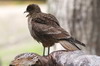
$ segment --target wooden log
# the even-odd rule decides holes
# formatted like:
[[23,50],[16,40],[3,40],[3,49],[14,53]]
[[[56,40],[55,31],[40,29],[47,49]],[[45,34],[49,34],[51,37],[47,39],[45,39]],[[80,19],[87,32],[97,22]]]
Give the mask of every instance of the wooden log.
[[37,54],[33,53],[26,53],[20,54],[17,56],[15,58],[11,63],[10,66],[100,66],[100,57],[95,55],[90,55],[86,54],[83,52],[78,50],[76,51],[72,51],[58,50],[60,51],[55,51],[50,54],[47,56],[41,56]]

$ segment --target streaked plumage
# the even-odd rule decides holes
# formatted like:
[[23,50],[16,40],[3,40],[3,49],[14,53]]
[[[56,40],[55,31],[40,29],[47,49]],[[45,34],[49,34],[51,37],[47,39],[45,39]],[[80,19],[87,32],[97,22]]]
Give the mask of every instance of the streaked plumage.
[[34,4],[30,4],[30,6],[29,4],[26,10],[26,11],[30,13],[27,15],[28,19],[28,23],[30,32],[33,38],[37,41],[42,43],[44,47],[45,49],[45,47],[49,47],[55,44],[56,43],[61,43],[61,44],[65,49],[73,51],[71,50],[74,50],[81,49],[77,46],[75,45],[78,44],[85,46],[86,45],[77,40],[71,37],[71,35],[62,28],[60,26],[58,21],[54,16],[50,14],[42,13],[38,5]]

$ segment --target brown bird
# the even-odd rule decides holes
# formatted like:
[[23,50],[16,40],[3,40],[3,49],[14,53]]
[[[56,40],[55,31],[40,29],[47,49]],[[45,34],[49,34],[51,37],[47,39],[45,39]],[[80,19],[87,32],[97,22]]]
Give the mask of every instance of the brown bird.
[[31,4],[27,6],[27,8],[25,12],[26,12],[30,13],[27,15],[28,19],[28,24],[30,32],[33,38],[37,41],[42,43],[44,48],[43,55],[45,55],[45,47],[48,47],[48,53],[49,55],[50,47],[52,46],[56,43],[60,43],[64,48],[71,51],[81,49],[75,44],[79,44],[84,46],[86,45],[77,40],[72,37],[71,36],[71,35],[62,28],[60,26],[58,21],[55,16],[54,16],[51,14],[47,14],[42,12],[39,6],[35,4]]

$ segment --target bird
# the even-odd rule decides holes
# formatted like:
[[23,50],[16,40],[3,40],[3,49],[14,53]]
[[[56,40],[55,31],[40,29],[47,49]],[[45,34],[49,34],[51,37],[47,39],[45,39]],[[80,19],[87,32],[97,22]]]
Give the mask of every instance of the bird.
[[41,42],[44,48],[43,53],[44,56],[45,54],[45,49],[47,46],[48,50],[48,55],[50,51],[50,47],[56,44],[56,43],[60,43],[66,50],[72,51],[77,50],[82,50],[75,44],[81,44],[79,45],[85,46],[85,44],[74,38],[65,30],[60,26],[59,22],[55,16],[49,13],[43,13],[40,8],[37,4],[29,4],[27,7],[25,12],[23,13],[27,13],[29,14],[25,17],[28,17],[28,25],[31,36],[38,42],[40,43]]

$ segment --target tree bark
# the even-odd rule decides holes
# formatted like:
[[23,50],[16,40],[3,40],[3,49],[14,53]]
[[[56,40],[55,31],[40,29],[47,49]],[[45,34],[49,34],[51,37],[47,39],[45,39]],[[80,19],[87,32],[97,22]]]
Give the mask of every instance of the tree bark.
[[100,32],[100,27],[99,29],[100,21],[99,23],[100,19],[99,17],[100,17],[99,13],[100,15],[99,11],[100,13],[100,1],[98,0],[48,0],[48,11],[53,14],[57,17],[59,21],[61,26],[66,30],[71,33],[71,35],[84,43],[87,44],[87,47],[83,49],[87,51],[88,49],[88,53],[93,54],[95,54],[100,55],[100,34],[99,36]]
[[95,28],[94,30],[95,30],[93,34],[94,34],[93,38],[94,37],[96,36],[96,40],[94,41],[96,45],[96,49],[95,47],[96,51],[96,54],[99,55],[100,55],[100,0],[93,0],[93,9],[94,7],[93,12],[93,19],[92,17],[93,21],[93,24]]

